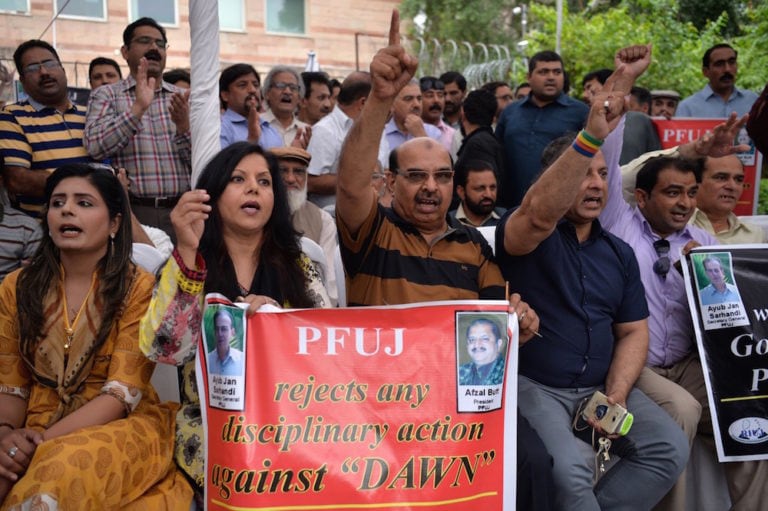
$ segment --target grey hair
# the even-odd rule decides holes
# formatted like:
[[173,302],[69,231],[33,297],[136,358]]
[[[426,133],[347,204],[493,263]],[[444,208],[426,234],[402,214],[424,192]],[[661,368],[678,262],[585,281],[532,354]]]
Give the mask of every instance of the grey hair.
[[291,67],[279,65],[272,68],[264,79],[262,86],[262,94],[265,98],[272,85],[275,75],[282,73],[288,73],[293,75],[296,79],[299,89],[299,97],[302,98],[305,96],[305,89],[303,80],[298,72]]

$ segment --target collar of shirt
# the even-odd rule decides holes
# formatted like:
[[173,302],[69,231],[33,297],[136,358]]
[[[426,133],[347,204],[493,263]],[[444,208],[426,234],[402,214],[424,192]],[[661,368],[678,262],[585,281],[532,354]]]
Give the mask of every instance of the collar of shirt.
[[[298,120],[298,118],[294,115],[289,126],[285,127],[280,120],[277,119],[272,111],[268,109],[268,110],[260,115],[261,120],[273,126],[278,132],[282,134],[308,126],[308,124]],[[285,145],[289,145],[287,141]]]
[[589,234],[587,238],[584,242],[580,242],[576,233],[576,228],[569,220],[562,218],[557,225],[557,229],[564,235],[572,239],[576,244],[580,245],[586,243],[591,243],[600,237],[607,234],[598,219],[593,220]]
[[[711,87],[710,84],[706,84],[703,89],[699,92],[700,96],[705,100],[710,98],[715,97],[722,99],[722,96],[714,92]],[[735,100],[744,96],[742,90],[735,86],[731,94],[728,99],[728,102],[731,102]]]
[[[110,86],[114,87],[123,92],[130,90],[136,86],[136,80],[132,75],[128,75],[126,78]],[[163,90],[174,93],[183,91],[181,89],[163,80],[160,85],[156,90]]]
[[218,353],[216,353],[215,360],[222,366],[226,365],[233,362],[239,362],[241,358],[241,353],[233,348],[230,348],[226,358],[222,360],[218,357]]
[[385,124],[384,131],[385,135],[387,134],[394,133],[398,133],[404,136],[408,136],[406,134],[400,131],[396,124],[394,120],[394,118],[392,118]]
[[[239,124],[247,122],[247,118],[236,112],[228,108],[222,115],[222,119],[232,123],[236,123]],[[260,116],[260,125],[264,126],[269,123]]]
[[[49,108],[55,110],[55,107],[45,105],[36,101],[32,98],[28,97],[27,101],[38,113],[44,109]],[[68,106],[64,113],[69,112],[76,110],[76,106],[68,99]]]
[[433,126],[437,127],[440,131],[441,133],[445,133],[448,131],[453,129],[444,122],[441,118],[437,124]]
[[330,119],[337,123],[344,129],[350,128],[354,121],[354,120],[345,113],[337,103],[334,107],[331,113],[327,116],[330,123]]
[[520,105],[522,106],[540,108],[544,108],[552,104],[556,103],[562,106],[568,106],[570,98],[566,94],[561,91],[557,98],[552,102],[540,107],[535,103],[533,101],[532,96],[530,94],[521,100],[520,101]]
[[[412,224],[401,218],[392,207],[388,208],[381,208],[386,216],[397,226],[404,231],[414,233],[420,234],[420,231]],[[438,240],[449,236],[455,233],[461,233],[463,229],[457,229],[446,222],[446,231],[436,239],[433,243],[437,242]]]
[[[708,239],[713,239],[712,235],[700,229],[693,227],[688,223],[684,228],[670,235],[663,237],[665,239],[671,240],[676,239],[681,239],[685,240],[684,244],[688,241],[696,239],[696,240],[701,242],[694,234],[692,229],[696,229]],[[637,206],[635,206],[633,213],[640,223],[644,236],[655,241],[662,238],[659,234],[655,233],[650,225]],[[674,254],[670,251],[670,258],[674,255],[673,259],[675,260],[679,258],[679,254]],[[710,244],[716,244],[716,240],[715,242]]]
[[463,224],[475,227],[482,226],[489,218],[499,219],[500,217],[495,210],[491,211],[492,212],[481,220],[480,224],[474,224],[467,216],[465,211],[463,207],[463,202],[459,204],[459,205],[456,211],[456,219],[463,223]]
[[697,208],[689,223],[702,229],[716,237],[722,236],[728,239],[723,242],[735,243],[729,239],[734,237],[739,233],[745,233],[748,235],[754,235],[757,237],[762,229],[758,226],[743,222],[732,212],[728,214],[728,228],[727,230],[716,233],[710,220],[704,212]]

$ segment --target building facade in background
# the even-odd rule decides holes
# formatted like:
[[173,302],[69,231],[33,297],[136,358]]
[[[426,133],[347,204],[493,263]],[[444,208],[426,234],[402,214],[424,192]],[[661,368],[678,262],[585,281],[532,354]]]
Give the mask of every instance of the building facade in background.
[[[400,0],[219,0],[220,56],[222,68],[232,63],[246,62],[255,66],[263,76],[275,64],[289,65],[303,70],[310,51],[314,51],[322,69],[332,77],[342,77],[359,67],[366,70],[375,51],[388,43],[382,28],[388,26],[392,9],[398,6]],[[190,30],[189,25],[189,0],[68,0],[0,0],[0,99],[13,102],[14,94],[12,79],[18,79],[12,59],[13,50],[23,41],[38,38],[48,41],[56,48],[66,69],[69,83],[72,87],[88,87],[87,71],[90,60],[97,56],[111,57],[124,65],[120,52],[123,27],[145,15],[154,18],[166,28],[169,44],[166,69],[189,67]],[[52,24],[53,16],[64,6],[61,13]]]

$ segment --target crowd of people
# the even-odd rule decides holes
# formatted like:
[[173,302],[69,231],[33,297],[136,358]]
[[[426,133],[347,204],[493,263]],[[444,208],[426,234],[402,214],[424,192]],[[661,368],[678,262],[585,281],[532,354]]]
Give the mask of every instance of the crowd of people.
[[[761,95],[736,87],[738,51],[725,43],[708,48],[702,58],[703,89],[684,100],[677,91],[644,89],[636,84],[652,61],[652,45],[629,46],[615,52],[614,67],[585,75],[581,100],[567,95],[564,62],[558,53],[545,50],[531,57],[525,83],[490,82],[471,92],[459,71],[417,77],[418,61],[400,45],[399,16],[394,13],[387,46],[375,55],[369,68],[332,81],[326,74],[276,66],[264,77],[249,63],[230,64],[220,74],[220,151],[191,183],[190,76],[185,70],[165,71],[167,33],[153,18],[141,18],[125,27],[121,52],[130,73],[125,77],[114,59],[95,57],[88,70],[92,90],[87,107],[70,101],[66,76],[55,48],[43,40],[25,41],[13,56],[27,99],[1,109],[0,292],[0,508],[188,509],[204,490],[204,433],[193,367],[206,292],[247,303],[249,315],[265,304],[297,308],[390,305],[442,300],[507,299],[520,324],[517,509],[686,509],[685,466],[695,437],[714,449],[712,422],[682,276],[671,267],[694,246],[766,242],[765,231],[733,214],[746,180],[735,139],[745,129],[759,150],[768,150],[768,84]],[[575,408],[597,390],[634,413],[635,422],[624,441],[614,438],[620,461],[596,482],[572,426]],[[756,510],[768,496],[768,461],[725,463],[732,510]],[[505,370],[497,325],[480,323],[467,328],[468,350],[484,342],[486,347],[461,369],[465,381],[498,380]],[[651,117],[721,118],[714,130],[687,144],[662,150]],[[208,359],[223,375],[243,367],[242,353],[230,346],[232,317],[216,317],[217,346]],[[179,366],[182,405],[160,403],[150,380],[155,362]],[[710,295],[729,291],[714,261]],[[317,244],[323,260],[314,262],[302,248],[305,239]],[[496,228],[492,244],[476,228]],[[157,253],[153,264],[142,256],[149,246]],[[335,273],[339,253],[345,274]]]

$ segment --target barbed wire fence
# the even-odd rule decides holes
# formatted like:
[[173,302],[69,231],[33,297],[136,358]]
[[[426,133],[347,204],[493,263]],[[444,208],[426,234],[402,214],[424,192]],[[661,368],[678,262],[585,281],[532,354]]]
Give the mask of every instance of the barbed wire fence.
[[[403,44],[410,53],[418,57],[419,63],[418,76],[438,76],[447,71],[459,71],[467,80],[467,90],[476,89],[485,83],[493,81],[511,82],[512,77],[527,73],[528,60],[524,53],[518,49],[510,50],[508,45],[476,43],[463,41],[417,38],[404,38]],[[356,57],[356,70],[367,70],[369,63],[377,51],[388,43],[384,34],[359,33],[355,35]]]

